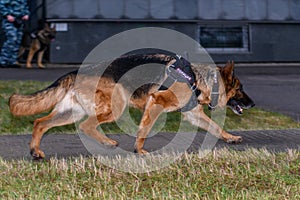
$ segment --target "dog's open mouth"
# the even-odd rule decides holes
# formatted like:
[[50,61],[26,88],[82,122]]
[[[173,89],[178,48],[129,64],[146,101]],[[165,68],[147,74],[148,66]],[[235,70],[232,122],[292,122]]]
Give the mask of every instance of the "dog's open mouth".
[[231,107],[231,109],[234,113],[238,115],[242,115],[243,114],[243,110],[241,106],[237,105],[233,105],[235,106],[228,106],[230,109]]
[[233,100],[230,100],[227,104],[227,105],[234,113],[238,115],[242,115],[243,114],[243,110],[242,106],[239,105],[237,101]]

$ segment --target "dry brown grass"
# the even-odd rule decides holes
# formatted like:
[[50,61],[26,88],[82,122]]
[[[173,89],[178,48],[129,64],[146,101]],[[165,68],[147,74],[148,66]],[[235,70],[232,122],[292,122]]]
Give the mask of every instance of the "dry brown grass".
[[[300,199],[299,190],[300,186],[300,151],[289,150],[288,152],[275,154],[268,151],[251,149],[242,153],[224,149],[214,151],[203,157],[198,154],[185,154],[179,159],[165,168],[145,173],[123,172],[103,165],[103,158],[91,157],[87,158],[81,157],[66,159],[53,159],[42,162],[35,162],[23,160],[9,161],[0,160],[0,199]],[[118,157],[116,162],[132,164],[136,158],[132,157]]]

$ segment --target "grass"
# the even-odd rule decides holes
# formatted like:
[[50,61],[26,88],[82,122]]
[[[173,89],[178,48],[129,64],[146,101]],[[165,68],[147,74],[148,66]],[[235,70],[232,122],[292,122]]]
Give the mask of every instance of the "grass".
[[[37,118],[45,115],[45,113],[33,116],[19,117],[15,117],[10,114],[8,107],[8,100],[11,94],[16,93],[29,94],[44,88],[51,84],[48,82],[26,81],[0,81],[0,107],[1,111],[0,116],[0,134],[27,134],[31,132],[34,120]],[[240,130],[279,129],[300,128],[300,123],[295,122],[292,118],[276,113],[270,112],[255,108],[246,111],[242,117],[235,115],[232,111],[228,109],[224,127],[225,130]],[[167,120],[165,127],[160,127],[162,132],[176,132],[178,129],[178,125],[181,119],[180,113],[169,113],[165,116]],[[109,123],[101,126],[105,133],[119,133],[124,132],[114,123]],[[57,127],[49,130],[53,132],[63,133],[68,132],[68,133],[77,131],[74,125],[67,125],[69,126]],[[141,112],[135,109],[130,109],[130,114],[134,121],[138,124],[139,119],[141,116]],[[183,123],[184,130],[188,131],[191,126],[187,121]]]
[[[242,152],[237,152],[221,148],[210,153],[206,157],[201,157],[197,154],[185,154],[179,159],[167,167],[159,170],[146,173],[124,172],[102,165],[101,158],[93,157],[86,158],[80,157],[64,159],[50,159],[49,161],[37,162],[22,160],[10,161],[0,160],[0,198],[5,199],[248,199],[300,199],[299,189],[300,185],[300,151],[289,151],[285,153],[271,153],[265,150],[256,150],[252,149]],[[118,160],[124,163],[137,159],[126,157]]]

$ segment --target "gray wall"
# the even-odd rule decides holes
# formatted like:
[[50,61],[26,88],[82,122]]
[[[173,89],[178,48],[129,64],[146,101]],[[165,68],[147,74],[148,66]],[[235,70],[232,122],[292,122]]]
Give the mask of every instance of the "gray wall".
[[210,52],[210,54],[216,62],[224,62],[230,59],[240,62],[300,62],[300,0],[83,0],[52,0],[47,2],[47,20],[58,25],[66,25],[67,30],[58,30],[56,40],[51,44],[50,53],[50,62],[57,63],[81,63],[90,51],[101,42],[107,38],[122,31],[134,28],[147,27],[155,26],[168,28],[179,31],[188,35],[196,40],[199,40],[199,26],[204,25],[232,25],[241,24],[249,27],[249,47],[248,51],[234,52]]
[[194,26],[190,23],[166,23],[144,22],[119,22],[121,23],[115,22],[68,22],[68,31],[61,31],[57,32],[56,40],[51,44],[50,53],[50,61],[56,63],[81,63],[90,51],[107,38],[112,36],[123,31],[135,28],[148,27],[163,27],[175,30],[179,30],[184,33],[193,37],[195,36]]
[[[68,31],[64,31],[58,32],[56,40],[51,44],[50,53],[50,62],[57,63],[81,63],[90,51],[101,42],[111,36],[118,33],[132,28],[149,27],[164,27],[179,31],[197,40],[198,38],[198,23],[188,22],[183,23],[173,22],[124,22],[120,23],[116,22],[68,22]],[[299,36],[300,30],[300,24],[296,24],[260,23],[250,23],[249,25],[250,43],[248,52],[220,53],[210,53],[215,62],[223,62],[232,59],[238,62],[300,62],[300,58],[299,54],[300,50],[300,40]]]
[[72,18],[89,19],[93,18],[110,19],[196,19],[219,20],[300,20],[300,0],[52,0],[47,1],[47,18]]

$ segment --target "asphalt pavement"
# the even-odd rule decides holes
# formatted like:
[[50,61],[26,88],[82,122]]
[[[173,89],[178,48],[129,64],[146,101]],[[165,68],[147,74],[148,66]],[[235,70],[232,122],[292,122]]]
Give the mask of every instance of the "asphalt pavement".
[[[278,112],[290,116],[296,121],[300,123],[300,64],[294,64],[286,63],[282,64],[276,63],[261,64],[257,63],[255,64],[237,64],[235,70],[237,75],[243,84],[246,92],[254,101],[256,106],[265,110]],[[234,134],[244,136],[244,143],[237,145],[228,145],[221,141],[217,142],[217,147],[227,146],[237,150],[242,150],[249,147],[260,148],[265,148],[276,151],[283,151],[288,148],[299,149],[300,145],[300,130],[274,130],[272,131],[252,131],[234,132]],[[31,69],[22,68],[18,69],[12,68],[0,68],[0,80],[25,80],[54,81],[61,76],[78,68],[76,65],[57,65],[53,64],[44,69],[39,69],[35,68]],[[72,156],[81,154],[86,155],[90,155],[82,143],[78,135],[69,135],[63,134],[59,135],[49,134],[43,139],[42,146],[48,156]],[[21,136],[0,136],[0,157],[10,159],[14,159],[28,157],[28,145],[31,135],[23,135]],[[152,150],[158,149],[163,144],[167,144],[173,138],[171,133],[161,133],[149,139],[145,146]],[[132,151],[134,139],[127,135],[119,135],[115,134],[110,136],[120,142],[119,148],[127,149],[128,151]],[[199,133],[188,150],[193,151],[199,149],[201,143],[205,134]]]

